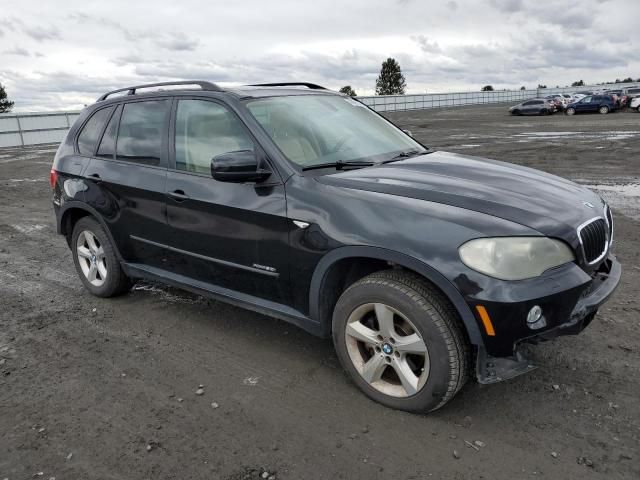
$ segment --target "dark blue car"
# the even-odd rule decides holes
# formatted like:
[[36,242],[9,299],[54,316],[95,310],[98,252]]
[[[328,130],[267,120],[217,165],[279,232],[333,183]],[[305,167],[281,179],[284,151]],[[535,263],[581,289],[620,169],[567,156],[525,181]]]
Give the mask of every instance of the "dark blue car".
[[568,115],[573,115],[577,113],[590,112],[598,112],[602,114],[606,114],[616,109],[616,104],[612,96],[608,95],[589,95],[576,102],[569,104],[564,112]]

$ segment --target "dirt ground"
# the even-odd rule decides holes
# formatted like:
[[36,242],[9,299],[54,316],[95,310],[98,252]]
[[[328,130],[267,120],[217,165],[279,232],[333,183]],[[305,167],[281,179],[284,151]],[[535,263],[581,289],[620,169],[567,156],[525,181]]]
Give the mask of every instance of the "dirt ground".
[[[613,206],[615,217],[615,250],[625,269],[618,291],[585,332],[531,348],[540,369],[514,380],[483,388],[471,382],[446,408],[425,417],[380,407],[358,392],[341,371],[330,342],[313,337],[283,322],[158,285],[138,283],[128,295],[115,299],[95,299],[82,288],[64,239],[56,235],[47,179],[55,147],[0,150],[0,479],[235,479],[273,477],[277,479],[513,479],[538,478],[557,479],[640,479],[640,330],[638,326],[640,283],[640,113],[510,118],[504,105],[395,113],[388,116],[433,148],[495,158],[539,168],[596,187]],[[201,384],[205,394],[194,394]]]

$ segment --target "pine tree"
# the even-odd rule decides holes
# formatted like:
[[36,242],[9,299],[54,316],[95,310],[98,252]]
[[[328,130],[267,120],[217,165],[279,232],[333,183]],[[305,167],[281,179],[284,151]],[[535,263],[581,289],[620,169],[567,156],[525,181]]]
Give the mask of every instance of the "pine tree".
[[356,97],[357,95],[355,90],[349,85],[341,87],[339,91],[339,92],[350,96],[352,97]]
[[399,64],[394,58],[389,58],[382,63],[382,67],[379,75],[376,81],[376,95],[403,95],[405,92],[406,83]]
[[10,112],[14,104],[14,102],[10,101],[7,99],[7,95],[4,87],[0,83],[0,113],[5,113]]

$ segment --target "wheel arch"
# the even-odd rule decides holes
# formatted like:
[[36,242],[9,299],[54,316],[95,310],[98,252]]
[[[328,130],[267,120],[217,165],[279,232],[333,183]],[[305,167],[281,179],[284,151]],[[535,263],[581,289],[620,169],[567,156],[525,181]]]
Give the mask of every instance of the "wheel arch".
[[108,226],[104,220],[95,209],[83,203],[77,202],[67,202],[60,210],[58,217],[58,222],[57,229],[59,233],[65,236],[67,242],[71,247],[71,237],[75,223],[83,217],[89,216],[99,222],[108,236],[111,243],[117,256],[118,260],[122,261],[122,256]]
[[[329,337],[331,333],[331,319],[334,306],[342,291],[334,292],[330,295],[323,295],[328,286],[330,291],[332,275],[343,261],[350,259],[363,259],[371,261],[378,267],[386,264],[386,268],[399,267],[412,271],[422,276],[438,288],[449,300],[461,317],[471,345],[484,346],[481,333],[474,315],[461,294],[454,285],[435,269],[427,264],[411,256],[383,248],[366,246],[346,246],[334,250],[326,254],[317,265],[312,277],[309,295],[309,307],[310,317],[318,323],[323,336]],[[375,271],[382,269],[376,267]]]

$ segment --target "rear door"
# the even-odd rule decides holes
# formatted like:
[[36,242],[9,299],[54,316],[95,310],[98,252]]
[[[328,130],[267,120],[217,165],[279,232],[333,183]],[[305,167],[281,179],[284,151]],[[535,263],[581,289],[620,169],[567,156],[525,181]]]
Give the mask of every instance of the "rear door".
[[289,303],[289,256],[288,227],[284,186],[275,171],[270,179],[260,184],[223,182],[214,180],[211,175],[211,159],[217,155],[239,150],[254,150],[258,156],[266,160],[264,153],[237,115],[228,106],[210,99],[180,98],[175,101],[171,132],[171,159],[167,182],[167,217],[171,232],[171,254],[174,258],[167,265],[174,273],[213,285],[280,303]]
[[166,252],[157,245],[167,241],[168,231],[166,220],[165,191],[167,166],[168,128],[171,100],[165,98],[130,102],[119,105],[112,115],[93,158],[84,173],[90,187],[85,193],[86,202],[97,210],[107,223],[124,259],[129,262],[158,266],[164,265]]

